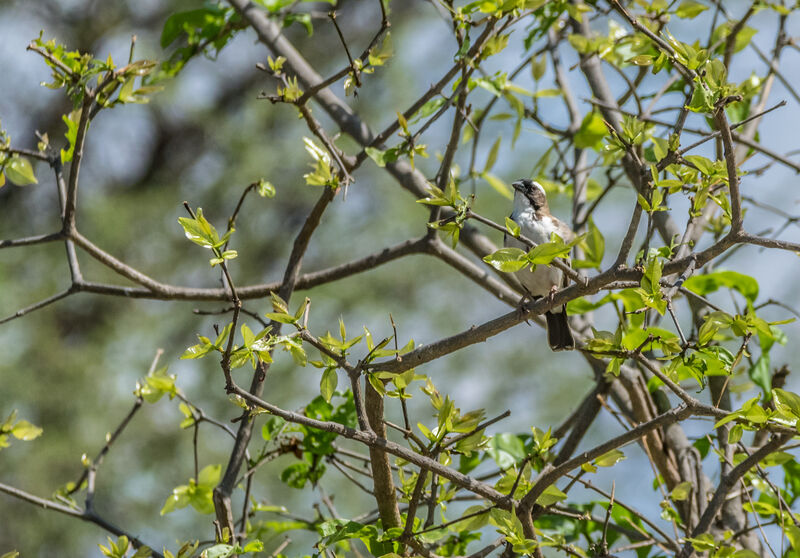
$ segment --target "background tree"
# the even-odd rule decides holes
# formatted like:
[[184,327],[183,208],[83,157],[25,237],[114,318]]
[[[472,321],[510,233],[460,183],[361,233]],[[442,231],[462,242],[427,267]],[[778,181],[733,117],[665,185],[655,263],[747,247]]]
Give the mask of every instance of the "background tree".
[[[50,19],[28,49],[40,58],[44,77],[20,63],[3,102],[2,177],[18,185],[1,188],[3,281],[3,376],[10,415],[0,434],[5,460],[2,546],[29,554],[83,554],[100,527],[115,537],[100,548],[104,555],[352,554],[445,556],[542,553],[736,556],[792,554],[800,541],[796,513],[798,469],[792,449],[800,400],[785,384],[793,353],[780,348],[795,331],[791,276],[796,218],[787,204],[785,177],[800,167],[781,146],[800,100],[782,66],[792,64],[797,7],[781,3],[495,1],[426,3],[243,1],[214,4],[83,6],[44,2],[4,7],[18,35],[37,17]],[[556,214],[570,218],[580,242],[570,247],[557,238],[528,250],[497,250],[501,233],[518,235],[507,215],[511,180],[524,174],[544,184]],[[554,355],[520,323],[567,302],[580,350]],[[511,272],[529,265],[559,265],[572,281],[550,298],[525,303]],[[58,92],[30,92],[23,83],[45,81]]]

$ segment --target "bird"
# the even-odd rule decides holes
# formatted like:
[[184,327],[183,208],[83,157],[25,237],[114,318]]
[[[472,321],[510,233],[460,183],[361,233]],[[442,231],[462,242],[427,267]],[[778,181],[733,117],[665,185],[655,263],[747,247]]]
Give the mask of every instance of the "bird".
[[[512,183],[514,190],[513,208],[510,217],[519,227],[520,235],[538,244],[551,242],[551,233],[555,232],[567,243],[575,237],[573,231],[563,222],[551,214],[544,189],[538,182],[528,179],[521,179]],[[514,273],[531,297],[536,298],[551,296],[558,288],[567,286],[568,280],[562,270],[550,265],[536,265],[532,271],[529,266]],[[567,318],[566,305],[553,308],[545,313],[548,343],[553,352],[574,348],[575,342],[570,330]],[[530,247],[510,234],[504,236],[504,246],[520,248],[527,251]]]

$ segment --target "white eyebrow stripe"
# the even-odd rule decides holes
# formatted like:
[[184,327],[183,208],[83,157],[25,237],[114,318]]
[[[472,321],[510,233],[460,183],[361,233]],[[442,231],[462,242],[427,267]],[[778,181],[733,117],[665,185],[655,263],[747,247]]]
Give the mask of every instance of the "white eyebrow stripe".
[[535,187],[539,189],[543,195],[546,195],[546,193],[542,185],[535,181],[532,181],[532,183]]

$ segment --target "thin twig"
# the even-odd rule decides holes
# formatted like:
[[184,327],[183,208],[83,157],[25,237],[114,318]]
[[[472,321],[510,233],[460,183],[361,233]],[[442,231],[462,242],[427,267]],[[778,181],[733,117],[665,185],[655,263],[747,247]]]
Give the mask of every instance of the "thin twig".
[[131,543],[136,548],[148,547],[154,558],[164,558],[162,554],[153,549],[153,547],[144,543],[136,536],[112,524],[103,518],[92,512],[77,509],[49,500],[34,495],[3,483],[0,483],[0,492],[4,493],[23,501],[33,504],[46,510],[52,510],[96,525],[116,536],[126,536]]
[[49,297],[38,302],[23,308],[4,318],[0,319],[0,325],[45,307],[66,297],[78,292],[74,285],[55,295]]

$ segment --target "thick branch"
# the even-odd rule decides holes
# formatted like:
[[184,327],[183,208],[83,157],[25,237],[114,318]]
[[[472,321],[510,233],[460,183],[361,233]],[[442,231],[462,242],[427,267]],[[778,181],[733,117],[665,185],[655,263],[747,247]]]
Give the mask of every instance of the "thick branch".
[[739,180],[736,161],[735,151],[730,127],[725,112],[725,102],[721,101],[715,109],[714,114],[714,118],[718,128],[724,149],[724,155],[726,163],[728,176],[729,189],[731,201],[731,231],[735,233],[739,232],[742,228],[741,196],[739,189]]
[[573,458],[555,467],[550,466],[544,469],[537,478],[532,488],[520,501],[520,506],[531,510],[536,501],[546,488],[570,471],[612,450],[639,439],[654,429],[666,426],[683,420],[693,415],[697,410],[683,404],[650,420],[624,433],[580,454]]
[[[720,483],[711,501],[692,532],[690,537],[694,538],[708,531],[717,513],[722,506],[729,492],[749,470],[757,466],[759,462],[771,453],[779,449],[789,438],[785,435],[777,435],[763,446],[746,458],[721,479]],[[682,550],[678,555],[678,558],[687,558],[693,554],[692,542],[686,542]]]
[[[389,455],[381,448],[377,446],[369,446],[371,468],[373,476],[374,495],[378,506],[380,516],[384,529],[400,526],[402,522],[397,502],[397,496],[393,480]],[[370,383],[366,381],[365,392],[365,406],[370,428],[379,438],[386,439],[386,426],[384,422],[384,399],[373,387]]]

